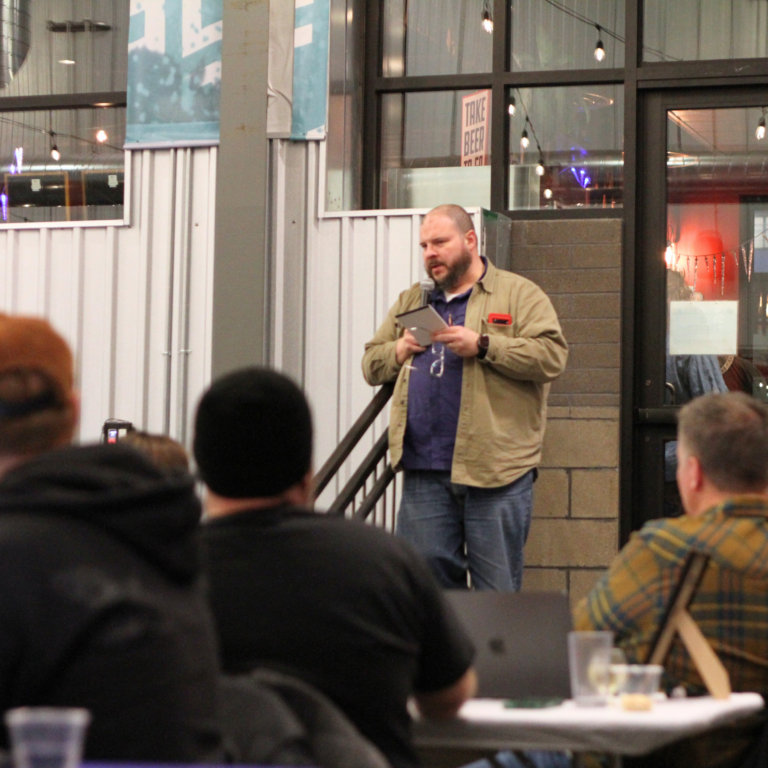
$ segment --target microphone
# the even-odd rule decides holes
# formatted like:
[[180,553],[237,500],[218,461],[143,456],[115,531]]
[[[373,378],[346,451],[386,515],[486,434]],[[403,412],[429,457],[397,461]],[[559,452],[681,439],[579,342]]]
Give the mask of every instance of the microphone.
[[424,278],[420,283],[421,295],[421,306],[423,307],[428,305],[429,303],[430,296],[435,287],[435,282],[430,278]]

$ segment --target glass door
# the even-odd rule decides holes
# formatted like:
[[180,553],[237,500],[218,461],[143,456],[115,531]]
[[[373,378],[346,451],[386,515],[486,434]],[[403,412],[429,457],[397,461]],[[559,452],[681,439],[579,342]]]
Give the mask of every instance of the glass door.
[[675,419],[680,406],[707,392],[743,391],[762,400],[768,400],[768,140],[764,128],[768,91],[732,89],[725,91],[670,91],[647,94],[643,119],[647,140],[640,158],[638,264],[636,319],[636,354],[633,439],[633,530],[650,518],[682,514],[676,486]]

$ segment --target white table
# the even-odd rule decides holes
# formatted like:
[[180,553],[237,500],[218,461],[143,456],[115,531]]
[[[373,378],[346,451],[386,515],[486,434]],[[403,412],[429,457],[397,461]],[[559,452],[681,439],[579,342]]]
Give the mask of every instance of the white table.
[[414,722],[414,737],[417,747],[425,749],[472,749],[494,751],[506,749],[538,749],[606,752],[621,755],[641,755],[682,738],[692,736],[760,711],[765,706],[762,697],[755,693],[738,693],[723,701],[700,697],[657,702],[651,711],[625,711],[618,707],[581,708],[568,701],[558,706],[544,709],[507,709],[502,700],[474,699],[464,705],[456,719],[441,721],[418,720]]

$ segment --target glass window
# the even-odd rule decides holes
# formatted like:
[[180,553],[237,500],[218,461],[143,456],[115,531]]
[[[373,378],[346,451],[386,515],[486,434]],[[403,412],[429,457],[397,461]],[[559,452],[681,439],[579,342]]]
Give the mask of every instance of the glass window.
[[0,113],[0,168],[2,172],[2,189],[0,193],[0,223],[15,223],[123,219],[125,108],[90,109],[32,111]]
[[644,0],[643,59],[648,62],[665,61],[755,58],[768,56],[768,4],[754,0],[738,0],[706,2],[699,0]]
[[483,13],[490,11],[492,0],[384,0],[382,13],[383,43],[382,74],[386,77],[474,73],[492,71],[492,35],[483,28]]
[[3,4],[12,6],[13,10],[3,22],[3,40],[12,50],[4,53],[3,64],[0,68],[0,96],[23,96],[94,92],[125,91],[127,82],[127,65],[129,0],[23,0],[9,0]]
[[511,71],[536,71],[611,68],[624,67],[624,0],[515,0],[511,5]]
[[667,245],[664,256],[667,266],[667,296],[666,403],[680,405],[708,391],[741,390],[768,402],[768,195],[768,143],[764,133],[765,110],[759,108],[668,110],[667,185]]
[[509,209],[611,208],[621,206],[623,199],[623,86],[582,85],[578,86],[514,89],[510,96],[515,98],[515,112],[510,118],[510,154]]
[[451,91],[393,94],[382,96],[382,155],[380,181],[380,208],[430,208],[447,201],[461,205],[490,207],[490,158],[491,91]]

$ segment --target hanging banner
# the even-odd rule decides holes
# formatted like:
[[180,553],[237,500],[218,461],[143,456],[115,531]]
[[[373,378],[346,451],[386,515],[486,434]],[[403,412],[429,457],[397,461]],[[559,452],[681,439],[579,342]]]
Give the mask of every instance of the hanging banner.
[[291,138],[295,140],[320,140],[325,138],[328,84],[328,67],[330,0],[295,0],[293,94]]
[[218,143],[219,133],[223,0],[131,0],[128,68],[126,149],[207,145]]
[[484,166],[490,164],[490,109],[491,91],[487,89],[462,97],[461,140],[461,166]]

